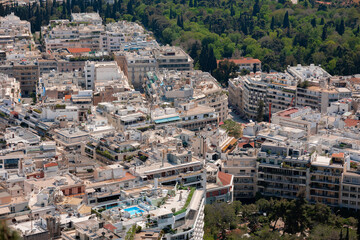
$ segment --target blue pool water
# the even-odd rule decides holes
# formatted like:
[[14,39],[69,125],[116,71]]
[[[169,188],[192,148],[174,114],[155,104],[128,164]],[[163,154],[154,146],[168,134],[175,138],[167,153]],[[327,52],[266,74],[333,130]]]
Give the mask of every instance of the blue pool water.
[[144,212],[143,210],[137,207],[133,207],[129,208],[123,210],[129,212],[131,216],[135,214],[136,214],[140,215],[139,214]]

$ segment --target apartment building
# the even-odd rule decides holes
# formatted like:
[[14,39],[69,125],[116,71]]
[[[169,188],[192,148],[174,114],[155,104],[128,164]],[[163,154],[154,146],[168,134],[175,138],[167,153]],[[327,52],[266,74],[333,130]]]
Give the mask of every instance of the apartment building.
[[219,122],[227,119],[228,113],[227,105],[228,103],[228,98],[226,92],[224,92],[218,82],[209,73],[196,70],[190,71],[176,71],[162,70],[164,71],[151,72],[146,75],[145,91],[149,100],[153,101],[154,104],[161,104],[162,101],[166,101],[173,102],[174,106],[178,108],[182,103],[193,102],[199,105],[205,105],[214,108],[219,118]]
[[31,61],[20,61],[22,62],[17,62],[13,64],[13,76],[16,80],[20,82],[20,88],[22,97],[23,96],[29,96],[33,93],[36,93],[36,88],[39,77],[39,71],[37,62]]
[[101,37],[104,33],[104,27],[101,25],[89,25],[81,23],[82,24],[73,24],[69,22],[64,21],[59,24],[53,23],[53,26],[43,27],[42,29],[46,51],[55,51],[60,49],[73,48],[89,48],[93,51],[98,51],[102,50]]
[[341,189],[342,194],[341,195],[341,206],[345,208],[356,209],[356,210],[360,209],[360,175],[358,171],[351,171],[347,170],[343,175],[343,177]]
[[95,25],[102,25],[102,19],[99,14],[100,13],[72,13],[71,16],[71,21],[75,23],[85,23]]
[[264,81],[262,81],[260,74],[253,77],[249,76],[243,76],[233,79],[229,80],[229,104],[233,106],[242,116],[251,119],[255,119],[257,115],[258,108],[261,101],[264,103],[265,111],[266,113],[268,110],[267,92],[268,84]]
[[159,48],[156,48],[153,50],[156,61],[157,61],[158,67],[160,69],[164,68],[169,70],[188,71],[193,69],[193,60],[184,50],[179,47],[171,46],[163,46]]
[[31,31],[31,26],[30,22],[26,21],[23,21],[13,13],[10,14],[4,17],[0,17],[0,32],[3,40],[4,39],[8,38],[10,41],[14,42],[15,41],[24,39],[31,40],[32,36]]
[[189,71],[193,69],[193,61],[189,55],[184,52],[181,48],[177,47],[162,46],[160,47],[150,48],[146,48],[138,51],[130,52],[123,51],[115,53],[115,58],[121,68],[124,72],[128,78],[130,83],[133,84],[136,89],[141,89],[145,83],[146,75],[147,72],[161,70],[159,69],[164,69],[182,71]]
[[332,76],[324,70],[320,65],[318,66],[313,65],[315,64],[311,64],[308,66],[302,66],[301,64],[297,64],[297,66],[288,66],[286,71],[294,77],[297,81],[301,82],[308,81],[317,82],[321,79],[326,78],[328,78]]
[[126,51],[115,53],[115,59],[120,67],[124,72],[124,74],[128,77],[129,83],[133,85],[135,89],[143,89],[144,80],[146,77],[146,73],[156,71],[157,67],[157,63],[155,57],[152,55],[150,50],[137,50],[139,51],[130,52]]
[[303,193],[305,196],[307,189],[307,178],[309,170],[308,167],[308,163],[311,162],[311,156],[304,154],[303,150],[280,145],[268,142],[263,144],[259,153],[258,158],[259,163],[258,168],[258,191],[265,196],[275,196],[292,199],[296,198],[299,193]]
[[105,33],[102,37],[102,48],[108,52],[121,51],[132,51],[141,49],[149,47],[153,48],[159,46],[157,42],[153,38],[142,26],[137,23],[133,22],[123,21],[118,21],[118,22],[106,24],[105,29]]
[[301,84],[296,91],[296,102],[297,106],[302,107],[308,106],[314,109],[318,110],[322,113],[326,113],[328,108],[332,102],[335,102],[341,99],[346,98],[351,98],[352,93],[349,89],[340,87],[341,88],[332,87],[328,87],[312,86],[304,87],[303,88]]
[[296,83],[291,75],[284,73],[273,73],[271,74],[260,74],[244,76],[229,80],[229,104],[241,115],[249,119],[252,119],[256,118],[260,101],[264,102],[265,112],[268,112],[271,104],[271,112],[274,113],[286,109],[291,105],[295,105],[296,99]]
[[122,81],[125,86],[123,86],[129,88],[127,79],[123,72],[121,71],[119,67],[115,61],[111,62],[95,62],[87,61],[85,64],[84,71],[86,83],[86,89],[89,89],[94,90],[96,84],[106,83],[110,81]]
[[347,164],[344,153],[334,153],[331,157],[323,156],[317,156],[315,161],[311,162],[310,177],[310,181],[309,185],[310,191],[308,198],[311,202],[320,202],[332,206],[337,206],[341,205],[341,185],[343,177],[343,173],[347,170],[343,167]]
[[304,130],[308,135],[315,134],[318,132],[318,125],[321,119],[321,114],[315,111],[308,107],[300,108],[294,107],[284,110],[280,111],[276,113],[272,114],[271,122],[278,125],[286,127],[290,127],[296,129]]
[[234,196],[234,200],[240,200],[246,198],[254,198],[257,191],[257,153],[256,149],[247,149],[249,150],[242,149],[238,149],[227,154],[225,160],[223,160],[220,168],[222,172],[227,173],[233,175],[233,180],[234,188],[233,192]]
[[82,73],[77,71],[73,72],[66,73],[54,71],[49,72],[51,73],[46,73],[42,74],[38,81],[37,92],[41,97],[42,100],[44,101],[52,99],[55,100],[59,99],[62,100],[68,95],[72,95],[78,93],[81,88],[85,86],[85,78]]

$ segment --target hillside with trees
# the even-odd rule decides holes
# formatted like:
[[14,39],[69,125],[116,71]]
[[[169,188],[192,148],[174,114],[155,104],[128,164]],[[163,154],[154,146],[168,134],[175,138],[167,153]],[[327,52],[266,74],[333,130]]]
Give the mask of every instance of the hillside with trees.
[[48,23],[50,19],[70,18],[71,12],[99,12],[105,22],[121,20],[137,21],[153,32],[159,41],[164,44],[182,45],[196,62],[196,68],[212,72],[216,68],[215,59],[248,56],[261,59],[264,69],[284,70],[288,65],[316,63],[321,64],[330,74],[346,75],[358,73],[357,67],[360,63],[360,9],[357,4],[340,1],[323,2],[311,0],[301,0],[295,5],[285,0],[182,0],[114,0],[114,4],[106,4],[104,0],[76,0],[59,2],[48,0],[46,2],[40,1],[40,5],[35,4],[19,7],[15,6],[9,7],[0,6],[0,15],[4,16],[12,11],[23,19],[31,21],[33,31],[39,31],[41,26]]
[[204,238],[206,240],[225,239],[229,240],[246,239],[263,240],[261,239],[274,240],[294,240],[298,239],[321,240],[352,240],[359,239],[360,230],[358,220],[351,216],[351,213],[337,211],[321,203],[309,204],[302,198],[290,201],[285,199],[278,200],[270,199],[271,200],[261,199],[252,204],[245,204],[237,201],[230,204],[226,203],[217,203],[205,206],[205,225],[204,229],[205,233]]

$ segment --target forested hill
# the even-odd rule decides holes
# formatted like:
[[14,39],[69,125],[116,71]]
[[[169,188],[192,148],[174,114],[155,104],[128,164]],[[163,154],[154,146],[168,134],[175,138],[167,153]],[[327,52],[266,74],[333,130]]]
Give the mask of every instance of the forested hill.
[[41,26],[48,23],[49,19],[69,18],[71,12],[90,11],[98,11],[106,22],[122,19],[141,22],[144,26],[153,31],[159,41],[165,44],[171,44],[180,45],[189,52],[198,64],[201,48],[206,45],[213,49],[217,59],[244,56],[250,56],[262,60],[264,69],[284,70],[287,65],[316,63],[320,64],[332,74],[347,75],[360,72],[357,67],[360,63],[360,6],[344,1],[335,1],[331,3],[309,0],[301,0],[295,5],[288,1],[255,0],[210,0],[206,1],[194,0],[114,0],[115,4],[107,4],[105,0],[74,0],[61,3],[49,0],[40,6],[36,5],[21,7],[0,7],[0,15],[6,15],[12,11],[23,19],[31,21],[34,31],[39,31]]

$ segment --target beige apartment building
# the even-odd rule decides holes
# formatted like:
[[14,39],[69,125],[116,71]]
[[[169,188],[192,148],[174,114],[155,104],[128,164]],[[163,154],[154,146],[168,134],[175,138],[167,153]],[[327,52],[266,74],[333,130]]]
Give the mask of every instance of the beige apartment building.
[[235,151],[226,155],[226,159],[222,161],[221,167],[221,171],[227,173],[234,175],[233,179],[234,189],[233,194],[234,200],[239,200],[245,198],[254,198],[257,191],[257,153],[255,149],[250,149],[246,151],[243,150]]
[[189,71],[193,69],[193,61],[189,55],[183,50],[179,47],[169,46],[164,46],[160,47],[152,48],[147,48],[133,52],[123,51],[115,53],[115,59],[120,67],[128,78],[129,82],[137,89],[141,89],[145,83],[146,73],[149,72],[164,69],[182,71]]
[[21,95],[24,96],[30,96],[31,93],[36,93],[37,84],[39,77],[39,70],[38,65],[36,62],[30,61],[22,61],[13,64],[13,77],[20,82]]

